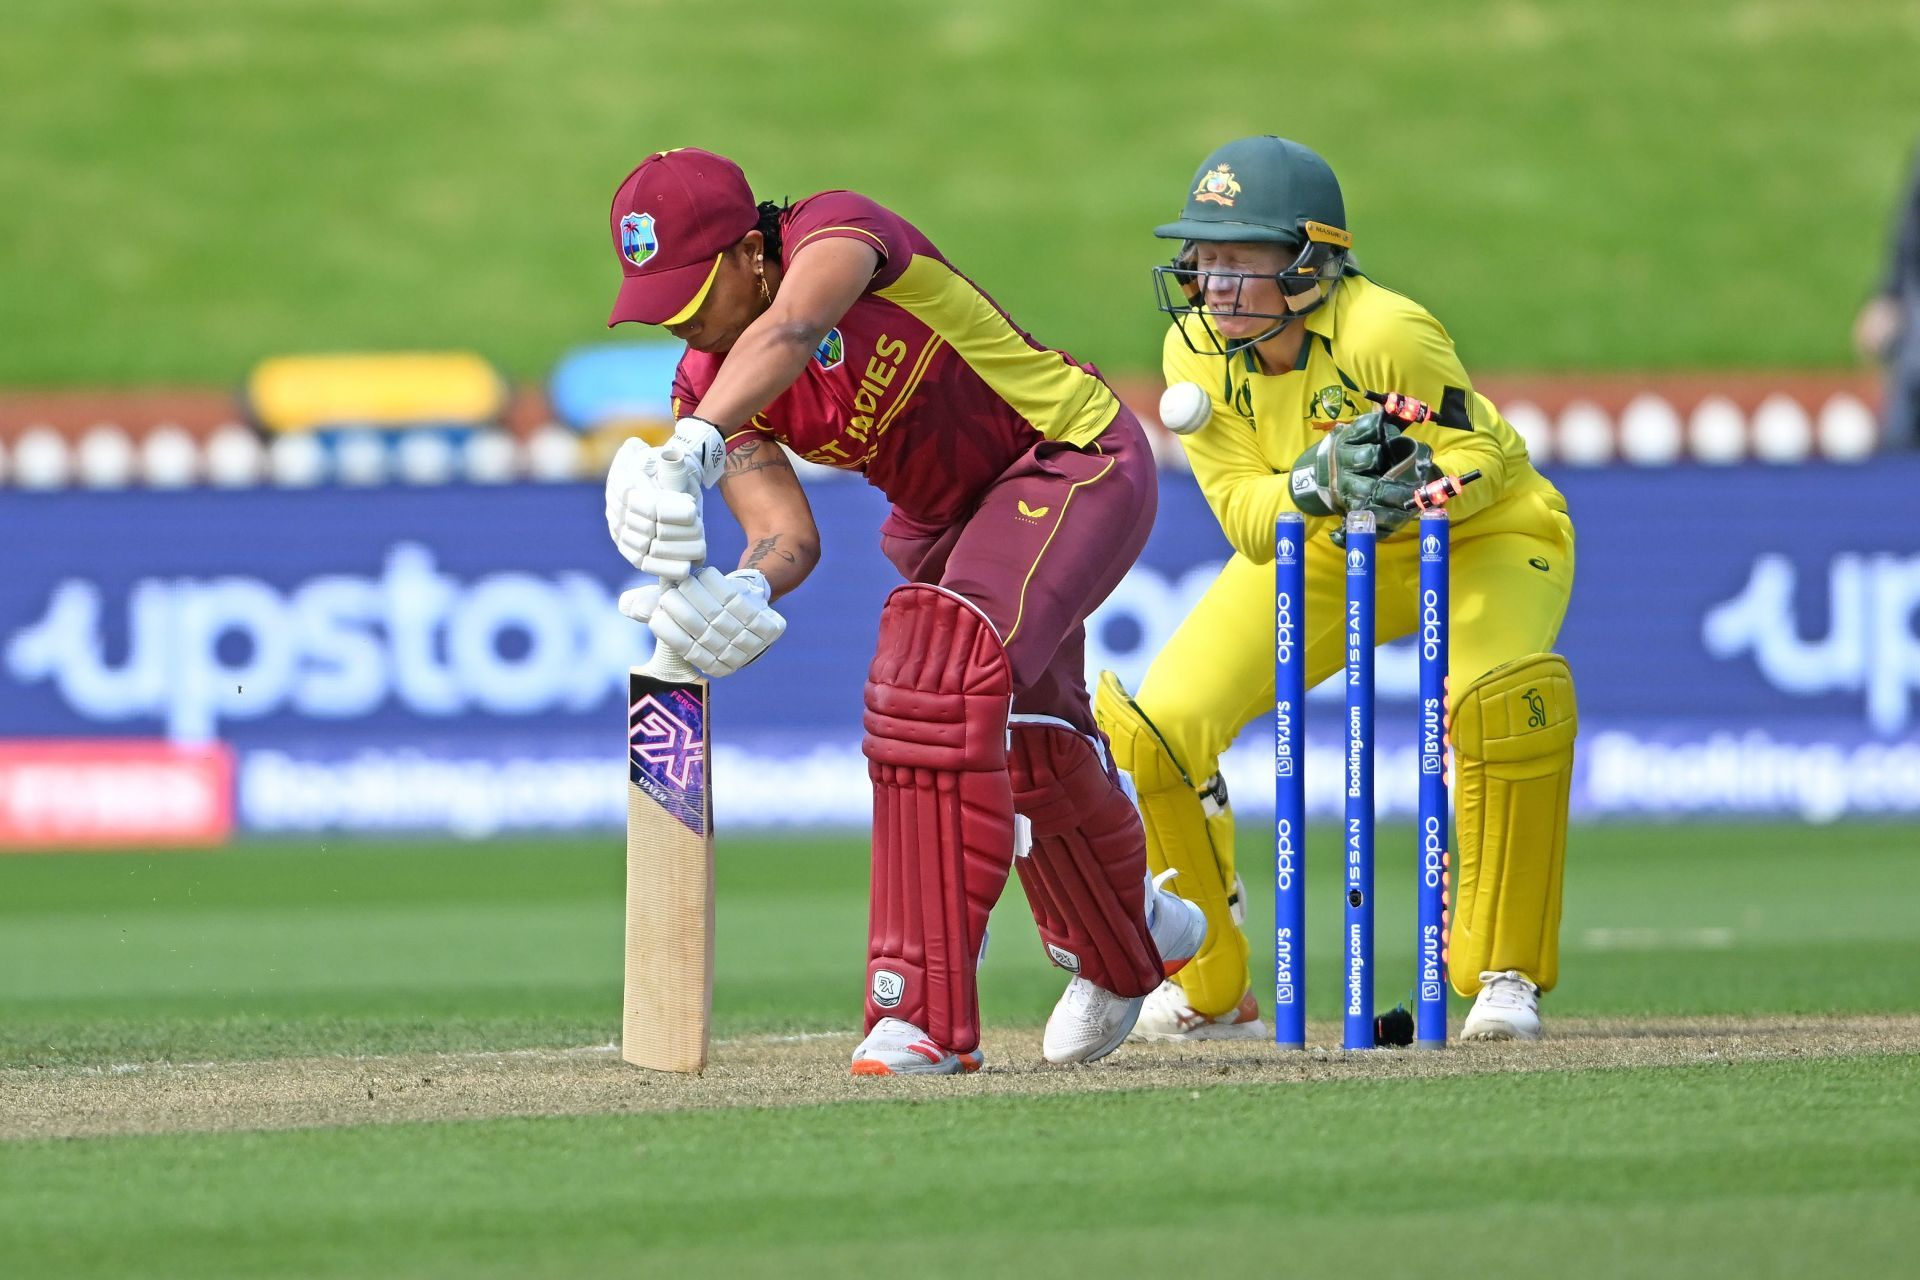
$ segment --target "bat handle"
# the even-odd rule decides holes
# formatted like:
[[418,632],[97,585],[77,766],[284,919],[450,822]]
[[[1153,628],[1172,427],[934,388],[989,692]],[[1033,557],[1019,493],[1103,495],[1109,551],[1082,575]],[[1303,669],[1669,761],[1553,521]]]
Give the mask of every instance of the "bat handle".
[[[666,488],[693,494],[698,499],[700,486],[691,461],[676,443],[670,442],[661,446],[649,461],[647,469]],[[674,683],[689,684],[698,682],[704,677],[684,658],[657,641],[654,654],[641,670],[650,677]]]
[[662,643],[656,642],[655,651],[650,659],[642,668],[643,673],[650,677],[671,683],[688,684],[697,683],[703,679],[702,674],[682,656],[675,653]]

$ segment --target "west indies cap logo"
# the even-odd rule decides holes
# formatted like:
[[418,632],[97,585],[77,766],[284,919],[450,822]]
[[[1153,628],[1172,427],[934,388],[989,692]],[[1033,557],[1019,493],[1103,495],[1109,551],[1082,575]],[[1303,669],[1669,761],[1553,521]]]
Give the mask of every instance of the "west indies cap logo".
[[636,267],[643,266],[658,250],[658,241],[655,231],[655,222],[651,213],[627,213],[620,222],[621,251],[624,257]]
[[1203,174],[1192,195],[1196,201],[1214,203],[1224,206],[1232,206],[1241,190],[1241,185],[1228,163],[1223,163]]

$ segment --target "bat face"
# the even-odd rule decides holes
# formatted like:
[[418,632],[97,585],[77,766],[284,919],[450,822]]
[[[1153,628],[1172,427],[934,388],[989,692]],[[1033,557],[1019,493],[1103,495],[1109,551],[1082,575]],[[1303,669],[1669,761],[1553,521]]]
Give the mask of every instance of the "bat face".
[[698,679],[681,684],[637,668],[630,671],[625,984],[622,1055],[629,1063],[657,1070],[691,1072],[704,1068],[708,1048],[713,956],[713,880],[711,802],[708,781],[708,684]]

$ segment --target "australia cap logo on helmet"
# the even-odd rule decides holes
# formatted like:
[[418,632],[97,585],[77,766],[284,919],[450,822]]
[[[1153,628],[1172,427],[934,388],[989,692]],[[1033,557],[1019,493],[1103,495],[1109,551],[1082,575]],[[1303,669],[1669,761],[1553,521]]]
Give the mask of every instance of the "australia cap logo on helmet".
[[649,213],[628,213],[622,219],[620,225],[620,243],[623,256],[636,267],[642,266],[658,251],[658,243],[653,216]]
[[1241,185],[1228,163],[1223,163],[1203,174],[1192,195],[1196,201],[1214,203],[1224,206],[1232,206],[1241,190]]

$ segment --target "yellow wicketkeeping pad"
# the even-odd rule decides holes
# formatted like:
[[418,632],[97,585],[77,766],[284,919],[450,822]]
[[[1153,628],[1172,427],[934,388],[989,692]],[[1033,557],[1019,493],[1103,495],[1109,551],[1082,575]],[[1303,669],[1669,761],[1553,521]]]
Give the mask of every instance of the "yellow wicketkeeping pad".
[[1226,808],[1209,816],[1195,786],[1186,778],[1163,741],[1113,673],[1103,671],[1096,690],[1097,721],[1111,742],[1115,763],[1131,777],[1146,833],[1148,863],[1155,875],[1170,868],[1179,872],[1168,888],[1200,906],[1207,917],[1207,937],[1199,953],[1175,977],[1190,1006],[1213,1017],[1233,1011],[1248,988],[1248,944],[1233,916],[1229,899],[1234,878],[1232,816]]
[[1453,985],[1464,996],[1478,994],[1481,971],[1519,970],[1546,991],[1557,982],[1559,928],[1577,709],[1571,671],[1561,656],[1542,652],[1493,669],[1463,692],[1454,705],[1449,732],[1456,769],[1455,803],[1459,842],[1456,902],[1447,963]]

